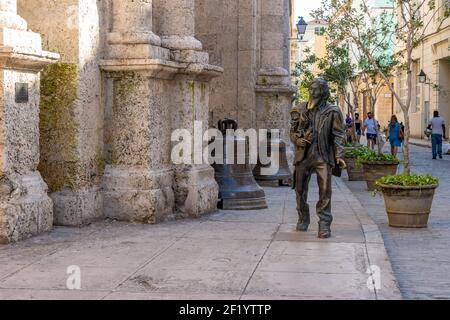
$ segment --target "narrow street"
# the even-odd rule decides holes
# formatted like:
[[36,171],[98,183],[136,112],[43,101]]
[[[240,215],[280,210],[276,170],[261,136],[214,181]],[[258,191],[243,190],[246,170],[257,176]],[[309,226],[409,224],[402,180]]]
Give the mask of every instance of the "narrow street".
[[411,156],[413,172],[422,173],[430,173],[440,179],[440,186],[437,190],[434,200],[428,228],[424,229],[404,229],[392,228],[388,226],[387,216],[384,209],[383,201],[380,195],[374,197],[366,189],[365,182],[345,182],[350,188],[379,227],[383,236],[388,254],[403,297],[407,299],[450,299],[450,252],[449,248],[450,236],[450,156],[444,156],[444,160],[432,160],[431,149],[412,145]]
[[[294,192],[288,188],[265,188],[270,209],[258,211],[223,211],[195,220],[172,221],[156,225],[146,225],[111,222],[97,223],[85,228],[72,228],[58,227],[52,232],[12,245],[0,246],[0,299],[243,299],[401,299],[379,230],[340,178],[334,181],[333,210],[335,219],[332,239],[322,240],[317,239],[317,217],[313,216],[311,230],[307,233],[295,232],[297,217]],[[71,266],[79,267],[81,278],[81,290],[68,290],[67,283],[69,276],[66,269]],[[381,287],[368,286],[368,267],[374,265],[380,268]],[[310,202],[313,209],[318,197],[316,181],[311,179]]]

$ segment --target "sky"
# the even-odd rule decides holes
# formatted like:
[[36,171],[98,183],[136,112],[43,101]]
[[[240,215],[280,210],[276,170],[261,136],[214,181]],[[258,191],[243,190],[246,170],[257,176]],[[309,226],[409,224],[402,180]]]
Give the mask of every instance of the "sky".
[[297,11],[296,16],[302,16],[306,19],[304,20],[307,21],[312,20],[310,13],[311,11],[320,7],[321,5],[321,0],[294,0],[297,2],[296,5],[296,9]]

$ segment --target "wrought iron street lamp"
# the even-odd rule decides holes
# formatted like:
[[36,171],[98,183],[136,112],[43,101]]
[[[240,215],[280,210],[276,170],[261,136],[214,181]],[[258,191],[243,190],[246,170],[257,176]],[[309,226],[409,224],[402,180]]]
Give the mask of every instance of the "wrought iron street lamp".
[[303,36],[305,35],[307,27],[308,26],[303,17],[299,17],[299,21],[298,21],[296,26],[297,26],[298,35],[297,36],[298,40],[303,40]]
[[427,80],[427,76],[425,72],[424,72],[422,68],[421,71],[418,76],[419,80],[420,83],[425,84],[430,84],[425,80]]

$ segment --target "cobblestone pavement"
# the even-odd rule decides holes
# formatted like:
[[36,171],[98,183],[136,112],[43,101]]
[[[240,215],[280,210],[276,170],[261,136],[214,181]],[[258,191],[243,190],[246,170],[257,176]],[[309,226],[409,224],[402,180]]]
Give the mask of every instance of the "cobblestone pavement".
[[[335,219],[332,239],[317,240],[317,218],[313,220],[310,233],[299,233],[294,231],[297,218],[294,193],[288,188],[265,188],[270,209],[258,211],[223,211],[195,220],[174,221],[155,225],[143,225],[113,222],[101,222],[81,229],[57,227],[53,232],[14,245],[0,246],[0,299],[362,299],[392,299],[401,297],[384,246],[380,232],[342,180],[338,179],[334,181],[335,193],[333,203]],[[81,273],[81,290],[67,290],[68,266],[79,266]],[[381,287],[374,289],[367,285],[369,276],[366,272],[371,264],[381,267]],[[318,191],[316,187],[311,187],[311,204],[317,201]]]
[[383,199],[379,196],[374,197],[366,191],[364,182],[346,182],[349,187],[367,210],[372,218],[378,225],[382,233],[393,269],[400,286],[403,297],[407,299],[450,299],[450,164],[450,156],[444,156],[444,160],[432,160],[431,149],[412,145],[411,155],[413,172],[430,173],[440,178],[440,186],[436,193],[433,205],[428,228],[424,229],[412,229],[392,228],[388,226],[387,216],[385,212]]

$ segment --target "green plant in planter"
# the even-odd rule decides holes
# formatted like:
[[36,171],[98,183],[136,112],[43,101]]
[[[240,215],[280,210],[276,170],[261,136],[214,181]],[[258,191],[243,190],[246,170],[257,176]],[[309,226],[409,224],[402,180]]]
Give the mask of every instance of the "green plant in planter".
[[345,148],[351,148],[358,147],[358,145],[356,143],[352,142],[346,142],[344,145]]
[[435,186],[439,186],[439,179],[435,178],[435,177],[428,174],[422,174],[424,175],[416,174],[407,175],[403,174],[399,174],[395,175],[391,175],[385,176],[377,180],[375,184],[375,190],[373,194],[374,196],[377,194],[382,193],[382,186],[385,185],[391,186],[412,187]]
[[365,152],[366,154],[369,150],[368,148],[364,146],[360,146],[360,147],[353,149],[351,149],[345,150],[345,158],[350,158],[355,159],[364,154]]
[[360,167],[364,164],[369,164],[384,163],[388,164],[390,163],[395,164],[399,164],[400,162],[395,156],[388,154],[379,153],[375,151],[366,148],[365,150],[358,155],[356,163],[358,167]]
[[398,174],[396,175],[388,175],[378,179],[375,183],[374,190],[374,195],[378,193],[383,194],[390,227],[418,228],[423,228],[427,226],[434,196],[436,188],[439,186],[439,180],[428,174]]
[[439,184],[439,179],[436,178],[428,174],[423,175],[415,174],[408,175],[402,174],[396,175],[391,175],[383,177],[376,182],[377,188],[378,188],[382,185],[405,186],[430,186]]

